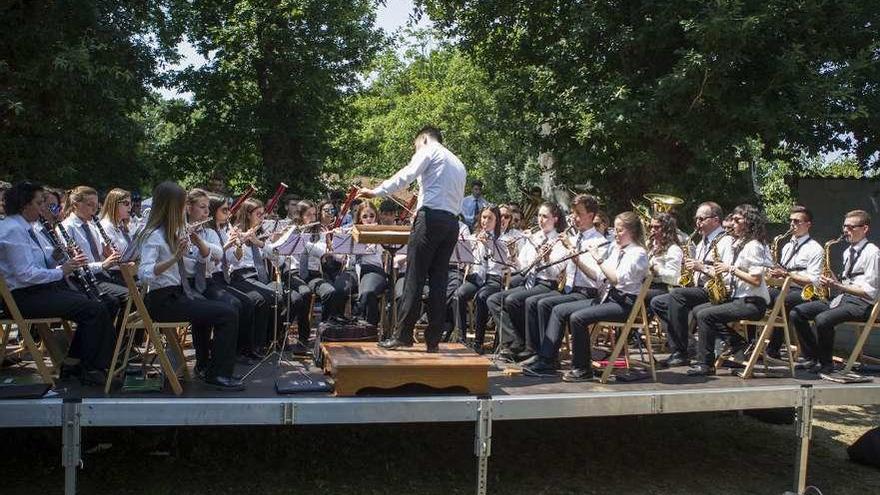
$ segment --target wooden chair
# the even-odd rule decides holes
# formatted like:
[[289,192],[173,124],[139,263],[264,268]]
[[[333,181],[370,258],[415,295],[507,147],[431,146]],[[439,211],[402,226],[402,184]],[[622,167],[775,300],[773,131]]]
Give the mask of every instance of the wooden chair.
[[856,343],[848,359],[844,368],[844,373],[850,373],[855,364],[857,359],[874,364],[880,363],[880,358],[869,356],[862,352],[871,330],[880,326],[877,320],[880,315],[880,300],[874,304],[867,322],[846,322],[855,326],[861,326]]
[[[177,375],[182,372],[186,379],[191,378],[179,338],[179,329],[190,327],[190,321],[174,322],[155,322],[151,317],[145,305],[141,291],[135,280],[135,264],[120,264],[120,270],[129,292],[129,299],[123,317],[121,329],[117,337],[113,356],[105,385],[105,393],[109,393],[113,377],[125,371],[130,357],[135,335],[139,330],[143,330],[147,341],[144,356],[148,355],[150,346],[154,348],[162,370],[176,396],[184,391]],[[178,366],[175,368],[168,356],[168,346]],[[121,353],[123,358],[121,366],[116,367]],[[124,354],[119,352],[125,344]]]
[[[24,318],[19,309],[4,278],[0,275],[0,294],[5,305],[8,318],[0,319],[0,363],[5,358],[8,341],[13,325],[18,328],[19,338],[24,344],[19,354],[25,352],[29,353],[35,364],[38,372],[44,382],[54,385],[53,372],[45,363],[45,357],[39,346],[35,342],[31,333],[31,328],[37,328],[47,349],[50,349],[52,337],[48,326],[55,324],[63,324],[69,331],[69,323],[60,318]],[[64,355],[54,357],[53,368],[59,366]]]
[[[648,362],[638,361],[632,361],[631,364],[650,370],[653,381],[657,381],[654,355],[650,332],[648,328],[650,322],[648,318],[644,301],[653,279],[653,274],[649,272],[642,284],[641,288],[630,313],[625,322],[600,321],[593,325],[591,335],[596,329],[605,328],[615,330],[620,329],[620,333],[617,338],[600,379],[601,383],[606,384],[615,366],[616,361],[624,351],[628,342],[629,336],[633,329],[642,329],[648,358]],[[628,351],[625,355],[629,363]]]
[[[766,350],[773,332],[778,329],[783,330],[785,346],[788,350],[787,357],[790,374],[794,377],[794,361],[791,343],[791,337],[785,307],[785,300],[791,287],[791,278],[787,276],[784,280],[774,304],[767,312],[763,319],[755,320],[739,320],[739,330],[745,333],[747,326],[755,326],[762,329],[755,342],[755,346],[748,359],[744,362],[745,368],[741,374],[742,378],[747,379],[752,377],[759,357],[763,358],[765,370],[769,371],[770,358],[766,354]],[[716,360],[715,367],[719,367],[728,359],[724,356],[719,356]]]

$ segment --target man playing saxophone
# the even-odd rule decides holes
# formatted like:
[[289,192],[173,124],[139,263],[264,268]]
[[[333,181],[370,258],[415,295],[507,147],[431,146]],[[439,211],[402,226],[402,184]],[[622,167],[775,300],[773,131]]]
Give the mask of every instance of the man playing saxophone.
[[[778,246],[775,251],[779,257],[772,260],[777,264],[768,270],[768,276],[773,279],[782,279],[787,276],[791,278],[792,283],[785,300],[785,311],[789,312],[794,307],[806,301],[802,296],[804,286],[818,286],[822,269],[823,257],[823,250],[822,245],[810,236],[813,216],[811,211],[803,206],[797,205],[790,208],[789,219],[791,238],[782,248],[780,253]],[[767,351],[769,356],[778,359],[780,358],[780,350],[783,343],[783,332],[773,332]],[[780,292],[778,287],[769,287],[770,305],[774,304]]]
[[695,318],[702,306],[710,302],[709,294],[705,288],[706,283],[714,274],[712,264],[716,259],[713,253],[717,251],[719,261],[724,258],[732,243],[732,238],[725,235],[722,227],[723,211],[716,202],[704,202],[698,206],[694,220],[695,225],[702,237],[696,248],[694,257],[685,261],[685,269],[694,271],[694,287],[681,287],[653,298],[650,305],[654,313],[666,324],[668,340],[671,353],[669,357],[663,364],[669,367],[689,365],[692,353],[689,349],[690,334],[689,329],[689,316],[693,311]]
[[843,255],[843,270],[838,278],[833,273],[823,274],[819,280],[820,284],[832,290],[830,299],[806,302],[795,307],[789,312],[789,320],[797,331],[802,353],[801,365],[813,372],[826,374],[833,372],[833,348],[836,325],[848,321],[866,321],[878,294],[878,256],[880,249],[866,238],[870,228],[870,216],[865,210],[852,210],[845,215],[843,226],[843,237],[849,244]]

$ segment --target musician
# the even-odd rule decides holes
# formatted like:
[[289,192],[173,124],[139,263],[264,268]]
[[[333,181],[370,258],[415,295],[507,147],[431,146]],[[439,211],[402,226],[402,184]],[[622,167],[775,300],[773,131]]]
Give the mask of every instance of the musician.
[[404,295],[401,310],[403,317],[399,320],[392,337],[380,343],[383,348],[390,349],[412,346],[414,326],[419,316],[420,291],[427,277],[430,286],[428,306],[428,326],[424,334],[428,352],[438,352],[444,317],[444,293],[448,283],[448,264],[458,236],[458,223],[456,219],[461,212],[466,176],[465,168],[459,158],[442,145],[442,135],[439,129],[427,125],[417,133],[414,144],[415,152],[409,164],[374,190],[361,190],[360,196],[367,199],[378,196],[385,197],[401,189],[416,179],[420,186],[415,217],[408,245]]
[[41,215],[50,215],[45,206],[45,192],[39,183],[24,181],[12,186],[5,194],[6,219],[0,223],[0,274],[4,278],[19,309],[25,318],[49,318],[58,317],[75,322],[76,328],[68,354],[61,366],[61,378],[78,377],[83,384],[104,384],[112,355],[115,339],[111,316],[102,302],[91,299],[82,292],[71,288],[64,280],[78,268],[85,267],[89,260],[81,253],[60,265],[50,254],[53,250],[48,240],[34,232],[33,225]]
[[[578,232],[568,250],[567,256],[575,256],[565,264],[565,283],[562,294],[548,293],[553,295],[540,299],[537,303],[537,341],[531,344],[539,353],[521,363],[526,374],[537,375],[553,372],[559,369],[558,352],[562,341],[564,325],[574,312],[589,307],[605,284],[604,277],[599,266],[588,252],[593,248],[601,249],[608,244],[604,237],[593,227],[595,216],[598,211],[598,202],[594,196],[579,193],[572,201],[572,213],[575,227]],[[607,249],[602,249],[603,256]],[[527,336],[533,336],[531,331]]]
[[117,267],[122,253],[114,249],[103,241],[93,222],[93,217],[98,211],[98,197],[96,189],[86,186],[79,186],[68,192],[62,217],[66,217],[57,228],[63,228],[89,260],[89,268],[94,274],[98,282],[98,287],[105,295],[104,300],[111,315],[115,318],[119,311],[124,307],[128,297],[128,291],[124,284],[117,280],[120,275],[111,276],[110,271]]
[[501,235],[500,209],[496,206],[486,206],[479,215],[480,222],[475,235],[476,240],[474,252],[474,256],[478,263],[474,265],[465,279],[455,292],[455,310],[457,327],[463,340],[466,340],[468,324],[468,303],[474,300],[474,321],[475,337],[472,348],[478,353],[482,355],[486,328],[489,316],[487,302],[488,297],[502,290],[502,277],[508,265],[496,258],[496,253],[507,248],[500,239]]
[[143,300],[151,316],[157,322],[178,321],[192,322],[193,346],[200,346],[210,342],[210,350],[197,349],[197,357],[208,358],[208,363],[196,363],[205,370],[205,383],[215,386],[218,390],[244,390],[241,380],[233,378],[238,330],[238,316],[233,308],[227,304],[198,297],[184,275],[184,258],[189,249],[189,243],[198,243],[196,234],[187,235],[184,214],[187,196],[186,191],[174,182],[165,181],[154,188],[152,210],[147,224],[137,239],[141,254],[138,276],[150,289]]
[[284,203],[285,207],[286,217],[291,223],[295,224],[298,219],[297,213],[298,211],[297,207],[296,207],[300,200],[292,194],[287,194],[284,198]]
[[715,374],[715,338],[724,337],[733,356],[745,350],[748,342],[736,332],[731,332],[727,325],[732,322],[743,320],[755,320],[763,317],[770,300],[764,276],[766,261],[766,221],[762,213],[753,205],[743,204],[735,208],[731,215],[734,243],[714,265],[715,274],[722,273],[725,286],[729,288],[727,301],[701,309],[696,315],[699,344],[697,352],[697,363],[686,371],[688,375],[702,376]]
[[694,257],[685,261],[685,268],[694,272],[695,287],[676,288],[668,293],[654,297],[650,304],[651,310],[666,324],[668,341],[671,353],[669,357],[663,364],[668,367],[685,366],[690,365],[691,353],[688,346],[690,336],[688,318],[690,313],[702,305],[709,303],[709,296],[703,286],[713,273],[711,263],[716,261],[713,252],[713,247],[717,248],[719,260],[723,258],[733,241],[732,237],[726,235],[721,224],[723,213],[721,208],[716,202],[704,202],[698,206],[694,219],[695,226],[702,237],[696,247]]
[[609,241],[612,242],[614,241],[614,235],[612,231],[609,231],[610,223],[610,218],[606,212],[600,210],[596,214],[594,218],[594,228]]
[[[870,216],[865,210],[854,210],[846,213],[843,224],[843,235],[849,246],[843,254],[843,270],[840,276],[820,276],[819,283],[832,289],[832,297],[831,301],[817,300],[804,303],[794,307],[789,314],[789,320],[797,331],[803,356],[807,361],[808,369],[813,372],[827,374],[833,372],[833,352],[835,328],[838,324],[848,321],[866,321],[878,296],[878,257],[880,251],[875,244],[867,240],[867,235],[870,229]],[[814,321],[815,335],[809,320]]]
[[[629,211],[616,216],[614,222],[615,243],[608,257],[595,246],[591,248],[590,255],[598,266],[608,285],[607,291],[603,297],[594,299],[589,307],[573,312],[569,318],[570,324],[572,355],[571,369],[563,375],[563,380],[569,382],[587,381],[592,379],[590,328],[598,321],[611,321],[622,322],[629,316],[649,267],[647,253],[641,242],[643,231],[641,220],[636,213]],[[552,355],[552,350],[544,351],[542,347],[542,355]]]
[[678,244],[679,240],[677,224],[675,219],[670,213],[658,212],[653,215],[649,224],[649,239],[650,243],[649,260],[650,269],[655,276],[646,296],[645,304],[649,305],[651,300],[656,296],[667,293],[670,287],[678,285],[681,274],[681,269],[684,256],[684,252]]
[[547,263],[549,260],[562,258],[567,251],[558,240],[559,233],[565,230],[565,222],[558,204],[547,202],[541,205],[538,210],[538,222],[539,232],[531,236],[519,252],[519,264],[529,273],[524,273],[525,279],[522,285],[495,294],[488,299],[488,305],[497,325],[502,329],[498,358],[507,361],[519,361],[527,359],[534,355],[538,349],[528,346],[540,340],[536,337],[526,339],[526,299],[532,296],[553,291],[558,287],[558,278],[564,268],[564,264],[557,264],[536,272],[528,270]]
[[519,230],[523,228],[523,221],[522,212],[519,206],[512,204],[510,205],[511,221],[510,225],[511,229],[515,229]]
[[[120,254],[125,252],[132,240],[128,225],[131,209],[131,197],[128,191],[118,188],[114,188],[105,197],[100,214],[100,225]],[[108,271],[116,284],[125,285],[119,270],[116,268]]]
[[472,182],[471,189],[471,195],[465,196],[462,202],[462,213],[463,221],[472,232],[476,227],[476,224],[479,220],[479,214],[490,204],[482,195],[483,182],[477,179]]
[[[771,268],[768,273],[769,277],[777,279],[783,279],[787,276],[791,278],[791,285],[784,304],[786,312],[790,312],[794,307],[805,302],[801,295],[804,286],[811,284],[818,287],[823,265],[824,253],[822,245],[811,237],[809,232],[812,224],[812,212],[804,206],[797,205],[792,207],[789,214],[789,225],[793,229],[790,241],[783,247],[779,256],[779,264]],[[780,359],[780,351],[784,338],[783,332],[773,331],[767,351],[769,356],[775,358]],[[769,287],[770,305],[774,304],[780,292],[778,287]]]
[[[373,253],[365,255],[355,255],[354,262],[358,275],[358,298],[354,310],[354,314],[364,317],[369,323],[376,325],[380,320],[380,310],[378,302],[378,296],[386,291],[388,284],[388,278],[385,272],[382,257],[383,251],[379,245],[369,245]],[[375,206],[367,201],[362,201],[356,211],[354,223],[358,225],[376,225],[379,214]]]
[[381,225],[395,225],[398,217],[398,212],[400,209],[399,205],[391,199],[383,199],[379,205],[379,216],[378,223]]
[[[314,294],[321,300],[321,320],[325,321],[334,315],[342,314],[348,291],[338,290],[334,283],[338,274],[323,271],[328,266],[321,261],[328,252],[326,235],[321,235],[322,227],[316,224],[316,217],[317,211],[314,203],[305,199],[298,204],[298,213],[301,222],[300,231],[306,241],[304,251],[298,256],[290,258],[291,268],[298,277],[294,282],[294,289],[301,294]],[[322,212],[321,224],[331,226],[336,216],[330,211]],[[309,292],[305,292],[300,283],[305,283]],[[302,338],[305,330],[300,328]],[[331,204],[326,210],[333,209]]]

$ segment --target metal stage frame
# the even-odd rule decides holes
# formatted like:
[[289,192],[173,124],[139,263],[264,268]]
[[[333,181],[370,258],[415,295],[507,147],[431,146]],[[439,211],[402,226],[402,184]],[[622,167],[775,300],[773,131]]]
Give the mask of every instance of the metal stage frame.
[[121,397],[69,399],[9,400],[0,402],[0,427],[62,427],[62,464],[65,470],[65,494],[75,494],[77,470],[83,468],[80,445],[81,430],[85,427],[254,425],[305,425],[450,422],[474,422],[474,453],[477,459],[477,495],[486,495],[488,464],[492,443],[492,426],[494,421],[712,412],[771,408],[795,408],[797,412],[793,493],[803,494],[805,487],[814,406],[880,404],[880,382],[846,385],[821,382],[814,384],[795,383],[776,385],[772,381],[760,380],[768,385],[752,383],[716,388],[674,388],[654,390],[595,391],[572,393],[473,396],[359,397],[350,398],[278,396],[262,398],[227,398]]

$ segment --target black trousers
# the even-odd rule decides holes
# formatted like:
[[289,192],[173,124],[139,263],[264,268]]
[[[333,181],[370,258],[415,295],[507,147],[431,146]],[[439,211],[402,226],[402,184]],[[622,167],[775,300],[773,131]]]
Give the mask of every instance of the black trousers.
[[280,315],[284,301],[280,300],[279,308],[274,307],[277,299],[275,283],[260,283],[255,268],[243,268],[232,272],[229,285],[248,296],[255,306],[255,312],[263,313],[266,317],[260,316],[261,321],[266,321],[260,326],[255,326],[253,341],[256,348],[262,348],[268,345],[274,335],[275,314],[273,310],[278,312],[278,321],[282,321]]
[[695,309],[700,306],[709,303],[708,293],[702,288],[698,287],[675,288],[668,293],[656,296],[651,300],[650,308],[661,320],[665,322],[669,346],[672,353],[678,353],[684,355],[688,355],[690,333],[688,317],[693,310],[696,317]]
[[[835,330],[835,326],[846,321],[867,321],[872,308],[871,304],[855,296],[845,294],[837,307],[831,308],[828,302],[820,300],[804,303],[793,308],[789,314],[789,321],[796,329],[804,357],[816,359],[823,365],[832,365]],[[809,321],[813,320],[815,328],[815,336]]]
[[456,291],[455,295],[456,303],[456,324],[462,336],[466,335],[468,324],[468,302],[474,301],[474,318],[475,342],[481,347],[485,339],[485,334],[489,316],[487,301],[490,296],[502,290],[501,276],[489,275],[485,281],[480,280],[475,274],[470,274]]
[[[784,303],[786,313],[789,313],[794,307],[806,302],[801,296],[802,287],[791,286]],[[770,342],[767,351],[771,354],[778,354],[784,342],[784,334],[776,328],[771,335]],[[777,298],[780,293],[780,289],[773,287],[768,288],[771,299],[770,306],[774,305]]]
[[311,293],[319,298],[321,305],[321,321],[325,321],[333,316],[342,314],[344,309],[345,299],[350,290],[346,285],[347,280],[343,272],[321,274],[320,272],[314,271],[310,271],[306,280],[305,280]]
[[[239,353],[254,352],[260,347],[256,337],[258,328],[263,329],[268,327],[271,314],[268,307],[264,304],[261,295],[255,291],[247,293],[236,288],[226,282],[221,272],[216,272],[207,282],[207,286],[204,294],[207,299],[222,302],[238,309],[239,317],[238,343],[237,348]],[[261,330],[260,335],[264,335]]]
[[[238,335],[238,316],[233,308],[221,302],[204,299],[188,299],[180,285],[153,290],[147,293],[144,302],[152,318],[157,322],[188,321],[192,323],[193,341],[194,345],[199,346],[211,341],[210,351],[196,349],[197,353],[210,357],[205,373],[209,377],[229,377],[233,376]],[[206,334],[213,337],[206,338]]]
[[102,302],[90,299],[82,293],[68,287],[64,281],[55,282],[13,290],[11,294],[24,318],[46,318],[59,317],[76,323],[76,330],[68,352],[69,357],[79,359],[86,368],[105,370],[109,368],[115,343],[115,333],[110,315]]
[[[282,276],[282,282],[288,291],[288,307],[287,309],[290,320],[296,320],[299,332],[299,340],[306,344],[310,335],[309,306],[312,296],[312,292],[307,282],[292,272],[287,270]],[[315,272],[319,276],[318,272]]]
[[539,355],[547,360],[556,360],[562,343],[564,326],[575,312],[590,307],[597,294],[595,290],[586,290],[582,292],[577,292],[549,297],[540,300],[538,304],[538,316],[540,341],[532,345],[538,350]]
[[407,268],[400,311],[401,317],[394,331],[394,338],[405,341],[412,341],[414,326],[419,317],[422,288],[428,279],[429,291],[427,308],[428,324],[425,334],[426,343],[430,346],[439,343],[446,315],[446,292],[449,274],[448,269],[450,258],[458,237],[458,221],[452,213],[422,207],[417,213],[412,228],[407,250]]
[[727,325],[728,323],[745,319],[754,320],[763,317],[766,311],[767,303],[762,297],[745,297],[734,299],[724,303],[702,308],[696,315],[699,343],[697,354],[697,362],[709,365],[714,365],[715,357],[715,346],[716,338],[725,338],[731,343],[744,340],[738,334],[731,332]]
[[[450,265],[448,272],[448,278],[446,286],[446,294],[445,314],[441,340],[445,342],[449,341],[456,326],[456,316],[457,312],[456,303],[456,293],[463,283],[463,271],[454,265]],[[427,291],[430,298],[430,286]]]
[[378,296],[387,290],[388,282],[388,278],[386,273],[379,267],[362,263],[360,280],[358,286],[358,296],[357,303],[355,307],[355,314],[362,316],[370,323],[376,325],[379,323],[381,314],[378,302]]
[[547,293],[553,291],[552,283],[548,281],[539,281],[535,286],[527,289],[524,285],[498,293],[488,299],[489,308],[499,328],[501,336],[500,345],[516,352],[524,350],[536,353],[537,349],[527,347],[526,336],[526,301],[529,297]]
[[103,300],[112,319],[116,319],[119,313],[125,306],[127,302],[129,293],[124,281],[118,271],[113,271],[109,274],[103,273],[96,274],[97,285],[99,290],[104,293]]
[[608,298],[605,302],[599,302],[601,299],[593,299],[588,307],[576,311],[570,315],[570,326],[572,350],[572,360],[571,365],[572,369],[591,369],[591,340],[589,332],[593,324],[600,321],[623,322],[628,317],[634,303],[635,296],[622,295],[615,299]]

